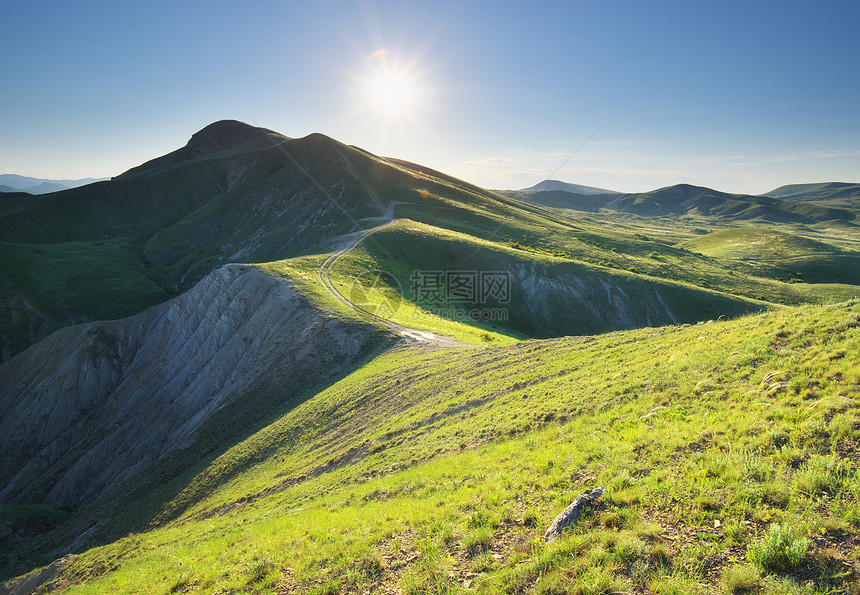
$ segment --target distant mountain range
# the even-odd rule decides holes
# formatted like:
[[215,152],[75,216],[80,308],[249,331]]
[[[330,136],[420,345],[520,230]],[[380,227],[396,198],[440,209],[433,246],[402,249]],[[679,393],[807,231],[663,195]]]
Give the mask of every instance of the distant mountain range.
[[26,192],[32,194],[44,194],[82,186],[106,179],[87,178],[75,180],[64,180],[44,179],[22,176],[15,174],[0,174],[0,192]]
[[694,185],[680,184],[642,193],[620,193],[551,180],[547,180],[527,189],[500,192],[505,195],[533,205],[590,212],[616,212],[636,214],[641,216],[710,217],[735,221],[742,220],[749,221],[756,220],[784,223],[809,223],[837,220],[848,222],[860,222],[860,184],[846,183],[822,183],[785,186],[763,195],[732,194]]

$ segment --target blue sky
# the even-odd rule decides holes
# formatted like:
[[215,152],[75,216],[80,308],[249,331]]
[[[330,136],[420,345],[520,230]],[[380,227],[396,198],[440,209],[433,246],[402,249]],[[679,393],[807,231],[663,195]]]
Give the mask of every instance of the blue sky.
[[[622,191],[644,191],[684,181],[732,192],[761,193],[787,183],[860,180],[860,2],[697,2],[486,2],[263,1],[235,2],[186,0],[133,2],[5,0],[0,5],[0,172],[52,178],[109,177],[183,145],[194,132],[218,119],[238,119],[296,137],[318,131],[378,154],[411,160],[489,188],[523,188],[548,177]],[[393,107],[375,93],[384,77],[399,79],[405,99]]]

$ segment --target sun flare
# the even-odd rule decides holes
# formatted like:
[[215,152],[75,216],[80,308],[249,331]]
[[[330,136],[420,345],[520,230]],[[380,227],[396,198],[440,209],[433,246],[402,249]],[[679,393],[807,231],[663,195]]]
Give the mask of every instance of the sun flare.
[[354,85],[351,92],[355,100],[355,114],[368,122],[372,126],[379,126],[378,131],[385,134],[399,134],[408,130],[414,131],[425,122],[434,104],[432,100],[433,88],[429,83],[428,69],[420,64],[418,58],[406,59],[387,49],[381,47],[368,55],[363,69],[356,69],[348,75]]
[[375,88],[376,94],[376,98],[379,104],[387,108],[397,108],[401,107],[406,103],[408,96],[408,90],[406,84],[401,78],[395,77],[385,77],[378,81]]

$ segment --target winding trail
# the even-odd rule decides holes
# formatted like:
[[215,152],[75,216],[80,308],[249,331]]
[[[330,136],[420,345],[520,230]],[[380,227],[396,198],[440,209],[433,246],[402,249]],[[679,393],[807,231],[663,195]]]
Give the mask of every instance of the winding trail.
[[362,241],[372,234],[398,222],[394,217],[394,209],[399,204],[421,204],[398,201],[389,201],[386,207],[374,188],[353,163],[340,149],[336,148],[345,165],[348,173],[360,184],[374,204],[379,208],[381,215],[377,217],[367,217],[360,221],[382,221],[380,225],[372,228],[347,234],[345,244],[326,258],[320,265],[317,272],[319,281],[329,294],[341,304],[350,309],[363,318],[383,325],[402,336],[424,344],[445,347],[457,346],[462,344],[448,337],[438,336],[429,332],[404,326],[368,311],[356,304],[338,290],[330,280],[330,271],[339,259],[346,255]]
[[[346,242],[342,247],[327,257],[320,265],[317,272],[319,281],[329,294],[340,303],[365,319],[381,324],[404,337],[428,345],[433,345],[441,347],[450,347],[464,345],[450,338],[436,335],[427,331],[407,327],[377,315],[362,308],[341,293],[330,280],[330,271],[339,259],[346,255],[362,241],[372,234],[397,223],[398,219],[390,219],[384,223],[372,228],[349,234]],[[389,205],[387,212],[393,212],[393,205]]]

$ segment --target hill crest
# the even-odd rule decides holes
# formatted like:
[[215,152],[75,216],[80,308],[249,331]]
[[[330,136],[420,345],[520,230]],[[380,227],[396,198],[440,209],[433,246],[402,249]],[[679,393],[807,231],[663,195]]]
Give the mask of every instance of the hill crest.
[[194,133],[184,146],[163,156],[155,158],[131,169],[113,178],[117,180],[148,176],[163,172],[181,163],[222,151],[250,141],[259,139],[269,141],[274,138],[278,140],[289,140],[288,138],[268,129],[254,126],[235,120],[222,120],[213,123]]
[[615,194],[622,194],[617,191],[583,185],[548,179],[540,182],[534,186],[520,190],[519,192],[548,191],[556,191],[558,190],[577,194],[590,195]]

